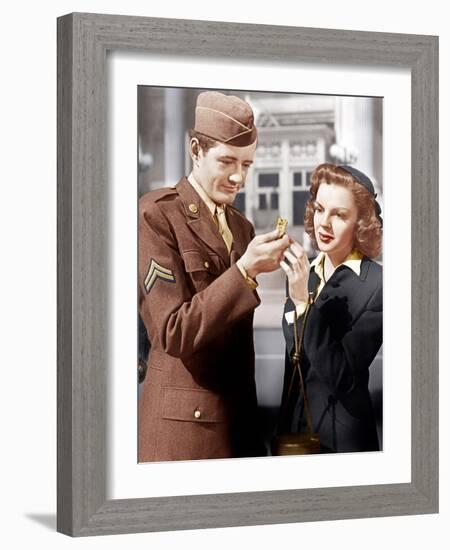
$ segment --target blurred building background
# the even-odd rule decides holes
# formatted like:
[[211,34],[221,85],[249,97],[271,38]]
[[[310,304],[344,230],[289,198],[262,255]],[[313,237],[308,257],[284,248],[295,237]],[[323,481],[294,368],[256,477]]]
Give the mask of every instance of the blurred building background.
[[[348,163],[365,172],[374,182],[380,204],[383,205],[382,136],[382,98],[317,95],[219,90],[242,97],[252,106],[258,131],[258,144],[255,161],[249,172],[245,186],[238,194],[235,204],[254,225],[258,234],[273,229],[278,215],[289,219],[288,232],[305,247],[311,256],[316,255],[303,228],[304,207],[309,196],[310,176],[315,167],[322,162]],[[172,88],[140,86],[138,90],[139,166],[139,196],[157,187],[172,186],[191,171],[187,131],[193,127],[196,99],[202,89]],[[285,277],[281,269],[273,273],[258,276],[259,292],[262,302],[255,312],[256,379],[262,418],[269,439],[280,401],[284,366],[284,342],[281,330],[281,319],[285,295]],[[381,350],[371,367],[370,387],[377,414],[380,439],[382,424],[382,355]]]

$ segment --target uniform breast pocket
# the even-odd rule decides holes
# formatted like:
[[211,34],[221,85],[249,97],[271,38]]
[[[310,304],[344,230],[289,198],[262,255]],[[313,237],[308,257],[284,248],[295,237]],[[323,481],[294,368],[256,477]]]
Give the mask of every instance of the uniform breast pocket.
[[196,250],[194,251],[186,251],[182,253],[186,273],[188,273],[196,290],[200,291],[207,287],[211,282],[221,274],[222,270],[221,271],[219,256],[214,254],[204,253]]

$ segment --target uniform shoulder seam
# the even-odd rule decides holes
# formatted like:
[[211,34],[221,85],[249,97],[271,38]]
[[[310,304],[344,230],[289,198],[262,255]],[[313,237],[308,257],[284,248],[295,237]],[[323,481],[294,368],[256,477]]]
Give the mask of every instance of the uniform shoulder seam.
[[144,203],[155,203],[167,197],[177,195],[177,190],[173,187],[168,187],[162,188],[152,190],[145,194],[141,197],[140,201]]

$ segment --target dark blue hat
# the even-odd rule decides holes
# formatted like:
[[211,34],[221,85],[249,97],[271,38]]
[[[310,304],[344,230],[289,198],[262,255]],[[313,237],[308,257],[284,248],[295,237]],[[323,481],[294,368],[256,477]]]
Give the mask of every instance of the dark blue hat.
[[[359,170],[352,166],[346,165],[338,165],[338,167],[342,169],[354,177],[354,179],[368,190],[374,197],[376,199],[377,195],[373,184],[369,177]],[[374,200],[375,210],[381,224],[382,224],[381,212],[381,208],[377,200]]]
[[359,170],[351,166],[347,165],[339,165],[340,169],[341,168],[350,174],[372,194],[376,197],[374,186],[372,182],[369,177]]

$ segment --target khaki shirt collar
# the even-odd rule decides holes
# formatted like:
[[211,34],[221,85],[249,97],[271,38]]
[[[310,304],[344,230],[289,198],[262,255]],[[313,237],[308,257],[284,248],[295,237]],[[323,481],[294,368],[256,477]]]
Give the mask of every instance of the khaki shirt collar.
[[207,194],[200,184],[196,181],[192,173],[187,178],[189,182],[204,202],[210,211],[213,217],[215,216],[216,206],[222,206],[216,204]]

